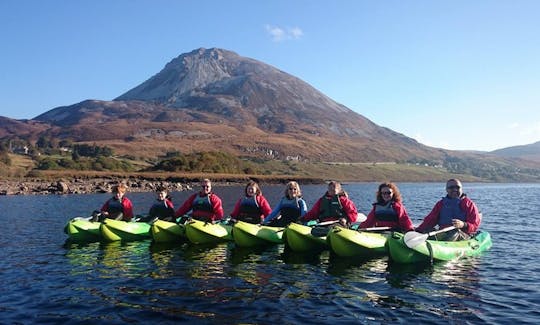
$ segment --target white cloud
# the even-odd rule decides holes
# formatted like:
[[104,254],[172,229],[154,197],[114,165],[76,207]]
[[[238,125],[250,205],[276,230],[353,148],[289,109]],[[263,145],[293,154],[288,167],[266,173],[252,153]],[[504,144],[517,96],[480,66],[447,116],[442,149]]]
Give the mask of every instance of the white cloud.
[[276,42],[280,42],[290,40],[295,40],[300,39],[303,35],[303,31],[299,27],[287,28],[286,29],[276,26],[266,25],[265,28],[267,32],[271,37],[272,41]]
[[540,121],[536,121],[527,125],[515,122],[508,125],[508,129],[515,131],[517,136],[513,139],[523,142],[535,142],[540,140]]

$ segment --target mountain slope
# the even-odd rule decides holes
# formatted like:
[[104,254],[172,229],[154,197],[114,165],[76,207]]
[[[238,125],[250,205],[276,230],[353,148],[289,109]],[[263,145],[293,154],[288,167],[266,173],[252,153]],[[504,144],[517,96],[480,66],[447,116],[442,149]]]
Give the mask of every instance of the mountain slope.
[[490,153],[500,157],[517,158],[540,162],[540,141],[534,143],[526,145],[514,146],[500,149],[492,151]]
[[288,157],[305,160],[334,161],[401,161],[416,158],[439,159],[443,151],[422,145],[410,138],[386,128],[377,125],[359,114],[332,100],[302,80],[261,62],[240,56],[232,52],[216,48],[196,50],[173,59],[156,75],[112,101],[89,100],[74,105],[56,108],[40,115],[36,119],[56,126],[51,133],[63,138],[71,138],[77,141],[102,141],[130,152],[133,148],[141,149],[147,155],[157,155],[173,148],[183,151],[208,150],[220,150],[242,155],[284,159]]

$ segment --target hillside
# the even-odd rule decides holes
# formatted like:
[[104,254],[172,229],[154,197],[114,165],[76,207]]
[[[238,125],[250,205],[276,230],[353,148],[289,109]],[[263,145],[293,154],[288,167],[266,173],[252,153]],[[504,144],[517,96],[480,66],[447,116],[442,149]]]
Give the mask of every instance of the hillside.
[[492,151],[490,153],[500,157],[512,158],[516,158],[538,162],[540,163],[540,140],[538,142],[526,145],[508,147]]
[[334,101],[301,80],[266,64],[222,49],[199,49],[173,59],[158,73],[146,81],[112,101],[89,100],[73,105],[56,108],[38,116],[36,120],[49,123],[55,126],[49,133],[53,136],[81,141],[99,141],[127,152],[137,147],[143,156],[155,156],[173,147],[186,152],[214,149],[241,155],[275,159],[295,159],[311,161],[402,161],[417,158],[440,159],[441,151],[420,144],[414,140],[391,130],[377,125],[361,115]]
[[[204,172],[225,169],[237,172],[258,170],[270,175],[275,172],[262,167],[269,162],[298,162],[328,166],[340,166],[331,163],[371,164],[395,163],[399,166],[414,165],[436,168],[436,173],[470,175],[475,178],[493,181],[540,181],[540,162],[515,158],[495,153],[452,151],[425,146],[411,138],[379,125],[329,98],[302,80],[262,62],[240,56],[233,52],[217,48],[205,49],[201,48],[174,58],[158,73],[112,101],[91,100],[52,109],[30,120],[14,120],[0,117],[0,139],[3,145],[28,147],[40,169],[69,168],[84,170],[95,168],[130,171],[157,168],[161,165],[184,170],[188,164],[192,171]],[[79,161],[79,153],[73,159],[65,154],[73,148],[60,148],[64,146],[81,145],[106,148],[107,152],[114,152],[114,157],[86,157]],[[316,177],[316,173],[301,173],[297,167],[284,164],[285,168],[277,167],[284,174],[293,173]],[[226,157],[231,163],[226,166],[219,166],[215,157]],[[202,158],[195,155],[201,152],[215,152]],[[177,159],[171,163],[161,164],[162,159]],[[357,173],[374,170],[356,168]],[[305,170],[318,170],[303,164]],[[50,153],[48,158],[41,153]]]

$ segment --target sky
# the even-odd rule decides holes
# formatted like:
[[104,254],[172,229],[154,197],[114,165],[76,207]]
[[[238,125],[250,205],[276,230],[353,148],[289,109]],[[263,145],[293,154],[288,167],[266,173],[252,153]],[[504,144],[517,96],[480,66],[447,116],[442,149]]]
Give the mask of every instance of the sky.
[[444,149],[489,151],[510,146],[530,144],[540,140],[540,1],[532,0],[399,1],[351,0],[320,1],[268,0],[199,0],[195,1],[167,0],[0,0],[0,116],[18,119],[31,119],[55,107],[71,105],[87,99],[112,100],[156,74],[175,57],[199,48],[221,48],[264,62],[305,81],[329,97],[380,125],[396,131],[427,145]]

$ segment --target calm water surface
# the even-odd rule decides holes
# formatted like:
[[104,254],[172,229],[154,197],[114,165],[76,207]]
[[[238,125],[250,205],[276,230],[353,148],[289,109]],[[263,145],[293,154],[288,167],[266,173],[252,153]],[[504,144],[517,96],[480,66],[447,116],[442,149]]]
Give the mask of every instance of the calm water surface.
[[[537,323],[540,318],[540,246],[535,236],[540,212],[540,184],[464,184],[466,193],[477,203],[484,216],[482,228],[492,234],[493,248],[479,258],[433,265],[394,265],[385,258],[366,260],[337,258],[328,252],[306,255],[291,253],[281,245],[262,249],[238,249],[232,243],[209,246],[200,246],[185,244],[157,245],[151,242],[73,244],[66,241],[63,226],[70,217],[87,215],[109,198],[109,194],[55,196],[0,196],[0,217],[5,228],[0,240],[0,324],[63,323],[75,324],[174,323],[232,324],[241,323],[269,324],[278,322],[287,324],[310,323],[459,323]],[[414,223],[418,224],[444,192],[443,184],[423,184],[401,183],[400,187],[406,207]],[[344,184],[359,211],[368,213],[377,184]],[[215,192],[223,198],[226,213],[230,213],[244,187],[216,187]],[[155,198],[153,193],[129,193],[137,214],[145,214]],[[325,190],[325,185],[302,186],[307,203],[311,206]],[[264,186],[263,191],[271,204],[275,204],[282,193],[283,186]],[[175,206],[179,206],[191,192],[176,192],[172,194]]]

